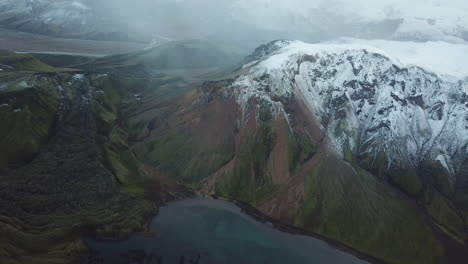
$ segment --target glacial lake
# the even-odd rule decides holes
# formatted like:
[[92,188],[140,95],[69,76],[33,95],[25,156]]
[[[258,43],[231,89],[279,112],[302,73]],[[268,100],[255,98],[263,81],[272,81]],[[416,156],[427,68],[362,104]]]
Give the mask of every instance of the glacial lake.
[[[126,241],[102,242],[91,239],[87,241],[89,247],[99,252],[99,256],[104,263],[114,264],[123,263],[204,264],[333,264],[345,263],[350,264],[367,262],[343,251],[339,250],[316,238],[282,232],[243,213],[239,207],[226,201],[198,198],[170,203],[160,208],[159,213],[153,220],[151,224],[151,230],[155,236],[134,236]],[[133,252],[130,256],[128,252]]]

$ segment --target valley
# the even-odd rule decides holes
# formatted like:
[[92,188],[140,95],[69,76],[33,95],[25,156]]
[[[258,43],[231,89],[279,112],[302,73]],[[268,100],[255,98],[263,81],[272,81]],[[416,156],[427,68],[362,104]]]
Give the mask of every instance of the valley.
[[0,26],[0,49],[5,50],[11,50],[16,52],[39,53],[43,53],[61,55],[75,55],[89,57],[101,57],[109,55],[128,53],[146,48],[147,44],[141,43],[114,41],[67,39],[61,38],[56,38],[32,33],[13,31]]

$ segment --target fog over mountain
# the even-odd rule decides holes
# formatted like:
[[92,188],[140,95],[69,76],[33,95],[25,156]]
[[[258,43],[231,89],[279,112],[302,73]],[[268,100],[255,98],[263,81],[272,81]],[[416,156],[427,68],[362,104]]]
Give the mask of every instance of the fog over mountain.
[[413,1],[389,0],[380,1],[358,0],[309,1],[303,0],[224,0],[220,1],[206,0],[197,1],[193,0],[167,1],[143,0],[130,3],[126,1],[111,1],[103,2],[105,9],[112,10],[115,15],[124,18],[136,28],[155,34],[161,34],[177,38],[205,37],[229,41],[239,40],[256,43],[274,38],[291,38],[309,41],[319,41],[343,36],[356,37],[423,41],[428,40],[442,40],[456,42],[468,39],[468,5],[466,1],[456,0],[447,1],[435,0],[428,1],[418,0]]
[[[19,20],[24,22],[29,16],[46,24],[54,24],[54,17],[66,15],[78,21],[76,27],[90,26],[97,27],[101,31],[122,31],[134,38],[142,40],[154,35],[177,39],[208,38],[220,41],[226,41],[254,47],[262,42],[280,38],[297,39],[312,42],[332,39],[344,36],[351,37],[425,41],[430,40],[441,40],[453,42],[463,42],[468,40],[468,2],[460,0],[452,0],[448,1],[436,0],[427,1],[421,0],[410,1],[394,0],[372,1],[368,0],[335,0],[331,1],[317,0],[313,1],[299,0],[176,0],[139,0],[135,1],[113,0],[60,0],[56,1],[40,0],[0,0],[0,12],[11,13],[17,7],[16,13],[25,15]],[[60,19],[56,19],[57,25],[61,26]]]

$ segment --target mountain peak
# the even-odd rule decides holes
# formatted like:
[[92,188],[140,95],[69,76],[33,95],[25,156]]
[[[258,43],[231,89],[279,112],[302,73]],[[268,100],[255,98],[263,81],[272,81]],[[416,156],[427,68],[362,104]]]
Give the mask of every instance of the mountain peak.
[[[295,98],[305,104],[330,139],[331,145],[341,157],[348,147],[357,155],[370,154],[375,160],[382,152],[388,155],[388,167],[395,166],[399,167],[418,166],[425,158],[438,162],[454,175],[467,155],[454,155],[463,151],[468,142],[468,122],[466,118],[468,91],[466,81],[459,79],[447,78],[442,74],[436,73],[414,65],[405,65],[396,58],[389,56],[383,51],[371,46],[356,44],[308,44],[298,41],[271,43],[256,51],[259,59],[243,66],[243,72],[233,84],[231,88],[239,103],[245,106],[253,98],[270,101],[274,104],[280,104],[278,98]],[[287,107],[283,105],[276,108],[280,112]]]

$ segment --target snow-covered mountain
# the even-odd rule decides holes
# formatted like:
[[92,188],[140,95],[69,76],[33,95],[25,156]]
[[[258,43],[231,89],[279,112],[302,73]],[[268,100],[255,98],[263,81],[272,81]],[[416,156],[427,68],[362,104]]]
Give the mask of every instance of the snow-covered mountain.
[[343,156],[348,147],[356,155],[370,154],[375,161],[382,152],[388,157],[388,166],[409,167],[417,167],[426,159],[437,161],[453,175],[459,172],[462,165],[468,156],[468,72],[466,68],[455,77],[432,71],[437,69],[414,59],[412,65],[405,65],[396,57],[391,56],[386,52],[371,46],[355,44],[331,44],[325,45],[288,41],[278,41],[270,44],[265,52],[243,67],[246,72],[233,83],[231,88],[243,105],[253,97],[274,102],[276,98],[285,98],[294,97],[303,101],[330,138],[330,147]]
[[[249,130],[253,121],[259,127],[265,126],[265,111],[271,111],[272,120],[284,120],[292,135],[303,134],[322,149],[317,152],[326,155],[325,160],[335,157],[350,167],[352,171],[343,180],[336,179],[345,169],[330,172],[329,166],[339,166],[339,162],[327,163],[315,157],[290,177],[295,180],[302,173],[309,175],[313,173],[332,178],[330,185],[322,185],[324,192],[335,192],[331,186],[341,181],[360,181],[363,168],[390,186],[396,186],[426,208],[437,224],[448,227],[455,236],[466,237],[462,224],[459,229],[450,221],[443,220],[446,210],[434,205],[441,199],[458,214],[458,207],[467,196],[468,186],[467,168],[468,162],[468,69],[456,61],[466,61],[468,54],[465,45],[450,44],[442,42],[406,43],[391,41],[368,41],[349,39],[340,44],[308,44],[297,41],[276,41],[259,48],[247,59],[237,75],[224,90],[225,96],[235,98],[241,112],[238,122],[240,131]],[[286,194],[269,205],[262,207],[265,212],[275,212],[280,216],[297,198],[297,187],[290,187]],[[280,159],[274,160],[280,147],[276,144],[270,156],[268,172],[274,175],[281,163]],[[277,142],[281,142],[281,126],[272,121]],[[280,210],[281,199],[290,199],[289,204]],[[368,187],[359,186],[360,192],[369,192]],[[355,200],[355,195],[349,194],[346,199]],[[222,183],[228,176],[223,175],[218,181]],[[306,193],[309,176],[305,176]],[[353,188],[345,187],[346,192]]]

